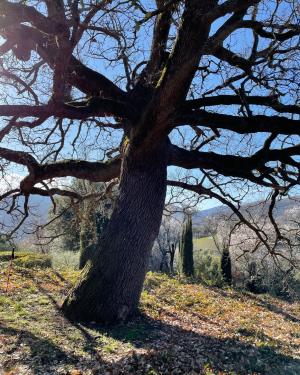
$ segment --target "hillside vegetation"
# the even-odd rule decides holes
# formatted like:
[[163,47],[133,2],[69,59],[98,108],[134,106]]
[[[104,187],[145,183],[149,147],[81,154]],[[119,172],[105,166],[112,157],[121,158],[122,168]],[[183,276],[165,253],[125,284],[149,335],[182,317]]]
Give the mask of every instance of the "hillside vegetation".
[[214,240],[212,236],[206,236],[208,237],[195,238],[193,239],[194,251],[198,252],[196,251],[210,250],[210,251],[218,253],[218,251]]
[[58,271],[52,269],[28,268],[14,266],[6,293],[7,263],[2,263],[0,274],[0,374],[19,374],[29,375],[38,374],[68,374],[73,375],[88,374],[144,374],[148,375],[169,374],[276,374],[296,375],[300,373],[300,303],[287,303],[266,295],[258,296],[249,293],[244,294],[228,289],[221,289],[185,282],[160,274],[148,273],[140,307],[142,314],[130,323],[111,328],[105,328],[92,324],[88,326],[70,323],[61,315],[58,307],[67,291],[76,280],[78,273],[70,268]]

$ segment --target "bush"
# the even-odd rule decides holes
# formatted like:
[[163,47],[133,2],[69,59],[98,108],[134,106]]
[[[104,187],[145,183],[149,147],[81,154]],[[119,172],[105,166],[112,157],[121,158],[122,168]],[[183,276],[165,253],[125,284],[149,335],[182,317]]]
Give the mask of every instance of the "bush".
[[[28,268],[33,268],[37,267],[42,268],[51,268],[52,264],[50,256],[44,254],[29,252],[16,252],[15,255],[15,259],[13,260],[13,264],[19,267]],[[10,261],[11,257],[11,252],[6,251],[4,252],[0,252],[0,262],[5,262]]]
[[268,292],[272,295],[288,300],[292,299],[299,299],[300,295],[300,284],[299,273],[295,270],[289,273],[286,273],[279,270],[276,270],[271,276],[268,284],[266,288]]
[[206,283],[210,285],[217,286],[223,286],[223,278],[221,268],[221,261],[220,256],[213,255],[210,250],[202,250],[197,253],[197,257],[195,259],[195,276],[200,279]]
[[11,245],[6,242],[0,237],[0,251],[9,251],[9,250],[11,247]]
[[78,269],[79,261],[79,252],[67,251],[53,251],[52,253],[51,251],[52,266],[54,269],[58,269],[58,270],[67,268],[70,269]]
[[259,259],[257,260],[251,260],[247,265],[246,272],[243,273],[243,287],[253,293],[261,294],[262,293],[268,293],[273,296],[285,299],[299,299],[300,295],[300,272],[294,269],[289,272],[284,271],[284,268],[288,270],[288,265],[283,261],[281,261],[282,270],[275,266],[274,262],[270,259],[264,263]]

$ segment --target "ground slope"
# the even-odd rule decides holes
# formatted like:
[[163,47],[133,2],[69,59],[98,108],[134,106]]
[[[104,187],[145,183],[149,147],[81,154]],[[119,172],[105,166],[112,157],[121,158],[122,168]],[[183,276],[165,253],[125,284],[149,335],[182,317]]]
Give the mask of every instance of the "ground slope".
[[214,288],[209,288],[202,285],[183,283],[163,275],[155,274],[148,274],[142,298],[141,310],[144,315],[138,318],[132,323],[111,329],[107,329],[94,325],[87,326],[70,324],[59,312],[58,305],[77,276],[77,272],[71,270],[58,273],[52,270],[15,268],[6,293],[6,266],[2,264],[0,276],[0,374],[44,374],[69,374],[74,375],[87,374],[145,374],[149,375],[164,374],[280,374],[293,375],[300,374],[300,303],[289,304],[266,296],[258,296]]

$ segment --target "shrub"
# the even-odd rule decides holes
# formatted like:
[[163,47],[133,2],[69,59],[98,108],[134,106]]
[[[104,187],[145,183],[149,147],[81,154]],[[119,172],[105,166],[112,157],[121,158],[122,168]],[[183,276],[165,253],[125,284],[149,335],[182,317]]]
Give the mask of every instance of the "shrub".
[[79,252],[67,251],[62,251],[58,250],[60,251],[55,251],[51,252],[52,263],[52,267],[55,269],[66,269],[64,268],[73,269],[78,269],[79,261]]
[[6,241],[1,238],[1,235],[0,238],[0,250],[5,251],[9,251],[9,250],[11,247],[11,245],[6,242]]
[[206,283],[210,285],[219,286],[223,286],[223,278],[221,268],[221,261],[220,256],[213,255],[210,250],[206,249],[207,250],[202,250],[197,253],[197,257],[195,259],[195,273],[196,277],[200,279]]
[[287,272],[289,264],[287,264],[283,261],[280,262],[281,269],[277,267],[272,259],[268,259],[267,261],[263,262],[259,259],[255,260],[251,260],[247,265],[247,268],[243,275],[243,287],[253,293],[268,293],[274,296],[286,299],[298,299],[300,296],[300,275],[299,271],[295,269],[291,269]]
[[[37,267],[42,268],[48,268],[52,267],[52,264],[51,259],[49,255],[37,253],[29,252],[16,252],[15,255],[15,259],[13,260],[13,264],[19,267],[29,268],[33,268]],[[4,252],[0,252],[0,262],[5,262],[10,261],[11,257],[11,252],[6,251]]]

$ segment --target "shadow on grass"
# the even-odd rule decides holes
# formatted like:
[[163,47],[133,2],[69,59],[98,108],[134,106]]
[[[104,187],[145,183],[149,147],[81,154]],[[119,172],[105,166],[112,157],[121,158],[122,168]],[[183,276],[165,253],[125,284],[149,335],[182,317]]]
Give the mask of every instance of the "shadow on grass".
[[[204,367],[208,366],[215,371],[222,371],[222,373],[240,374],[293,375],[300,374],[300,360],[278,353],[272,344],[267,345],[267,338],[260,347],[245,343],[237,338],[217,338],[212,331],[210,335],[205,335],[141,315],[131,322],[126,324],[113,327],[105,327],[97,325],[87,325],[72,323],[72,329],[81,333],[84,339],[79,343],[66,336],[67,344],[55,344],[36,333],[9,327],[0,324],[0,336],[11,337],[13,344],[7,353],[6,360],[2,365],[5,371],[22,364],[26,365],[31,369],[33,374],[70,374],[66,368],[83,368],[83,375],[90,369],[94,375],[102,375],[106,372],[119,375],[126,374],[143,374],[147,375],[170,374],[184,375],[193,374],[204,374]],[[103,359],[102,350],[104,345],[97,339],[103,336],[131,344],[132,350],[120,354],[116,351],[116,359],[113,363]],[[40,283],[36,282],[36,286],[43,295],[47,296],[58,313],[59,307],[51,292],[45,289]],[[19,351],[22,344],[28,349],[20,356],[15,356]],[[251,336],[252,332],[244,331],[241,336]],[[80,352],[73,350],[75,345],[80,345]],[[234,297],[230,293],[229,298],[238,298],[238,294]],[[262,299],[258,298],[258,303],[264,303]],[[110,353],[110,357],[114,359],[114,353]],[[254,295],[246,296],[256,299]],[[222,293],[227,291],[218,290]],[[62,324],[61,330],[65,329]]]
[[134,347],[147,349],[147,354],[138,355],[134,354],[121,360],[115,364],[119,374],[123,374],[122,369],[128,365],[132,366],[136,374],[152,374],[149,369],[154,370],[153,374],[167,374],[171,373],[182,374],[201,374],[204,367],[208,366],[216,371],[220,371],[237,374],[255,374],[290,375],[300,374],[300,360],[276,352],[274,347],[265,345],[258,347],[242,342],[237,339],[223,339],[207,335],[203,335],[152,319],[146,316],[140,316],[130,323],[110,328],[106,328],[94,325],[86,327],[97,331],[118,340],[131,343]]
[[[264,294],[260,295],[258,294],[256,295],[252,293],[246,291],[240,292],[233,290],[233,293],[227,293],[226,290],[219,288],[215,287],[211,287],[213,291],[219,294],[223,297],[229,297],[229,298],[238,300],[249,299],[255,302],[257,305],[277,314],[280,315],[286,320],[297,323],[300,323],[300,319],[297,317],[291,314],[267,300],[263,299]],[[290,301],[282,299],[286,303],[290,303],[288,302]]]
[[[249,298],[253,300],[258,303],[258,305],[269,310],[270,311],[280,315],[285,319],[291,321],[291,322],[300,323],[300,319],[299,319],[293,315],[285,311],[281,308],[273,304],[268,301],[263,300],[261,297],[248,293],[246,293],[247,298]],[[285,301],[283,302],[287,302],[289,301]]]
[[65,278],[56,270],[52,268],[52,270],[53,274],[59,278],[60,280],[60,281],[64,282],[67,287],[70,288],[72,287],[72,283],[71,283]]
[[[12,358],[2,364],[7,371],[14,366],[25,364],[36,374],[50,373],[55,374],[66,374],[69,372],[58,372],[58,365],[66,370],[69,365],[75,368],[94,369],[92,374],[103,374],[107,371],[112,371],[116,374],[167,374],[171,373],[182,374],[201,374],[206,365],[216,371],[230,372],[234,374],[250,374],[295,375],[300,373],[300,360],[277,353],[274,347],[264,345],[259,348],[242,342],[237,339],[221,339],[213,336],[203,335],[155,320],[144,316],[140,316],[130,323],[109,328],[95,325],[87,325],[77,324],[73,325],[74,329],[79,329],[84,335],[85,343],[82,348],[82,354],[76,356],[71,354],[62,347],[25,330],[20,330],[0,325],[0,334],[13,337],[16,341],[9,353]],[[131,344],[133,349],[130,353],[125,354],[122,359],[112,363],[107,362],[100,356],[101,348],[96,338],[103,335]],[[17,352],[21,344],[29,348],[26,355],[19,358],[12,355]],[[68,348],[77,345],[73,341]],[[140,348],[146,349],[139,353]]]
[[[5,373],[10,373],[11,369],[21,365],[26,365],[31,369],[34,374],[42,374],[41,368],[46,367],[51,374],[56,374],[56,368],[58,363],[65,365],[73,365],[79,361],[80,359],[67,353],[61,348],[47,340],[39,337],[26,330],[20,330],[0,324],[0,335],[4,335],[8,337],[15,338],[15,342],[10,342],[11,346],[8,353],[7,359],[3,362],[1,364]],[[17,354],[20,346],[28,348],[25,357],[23,352],[19,359]]]

